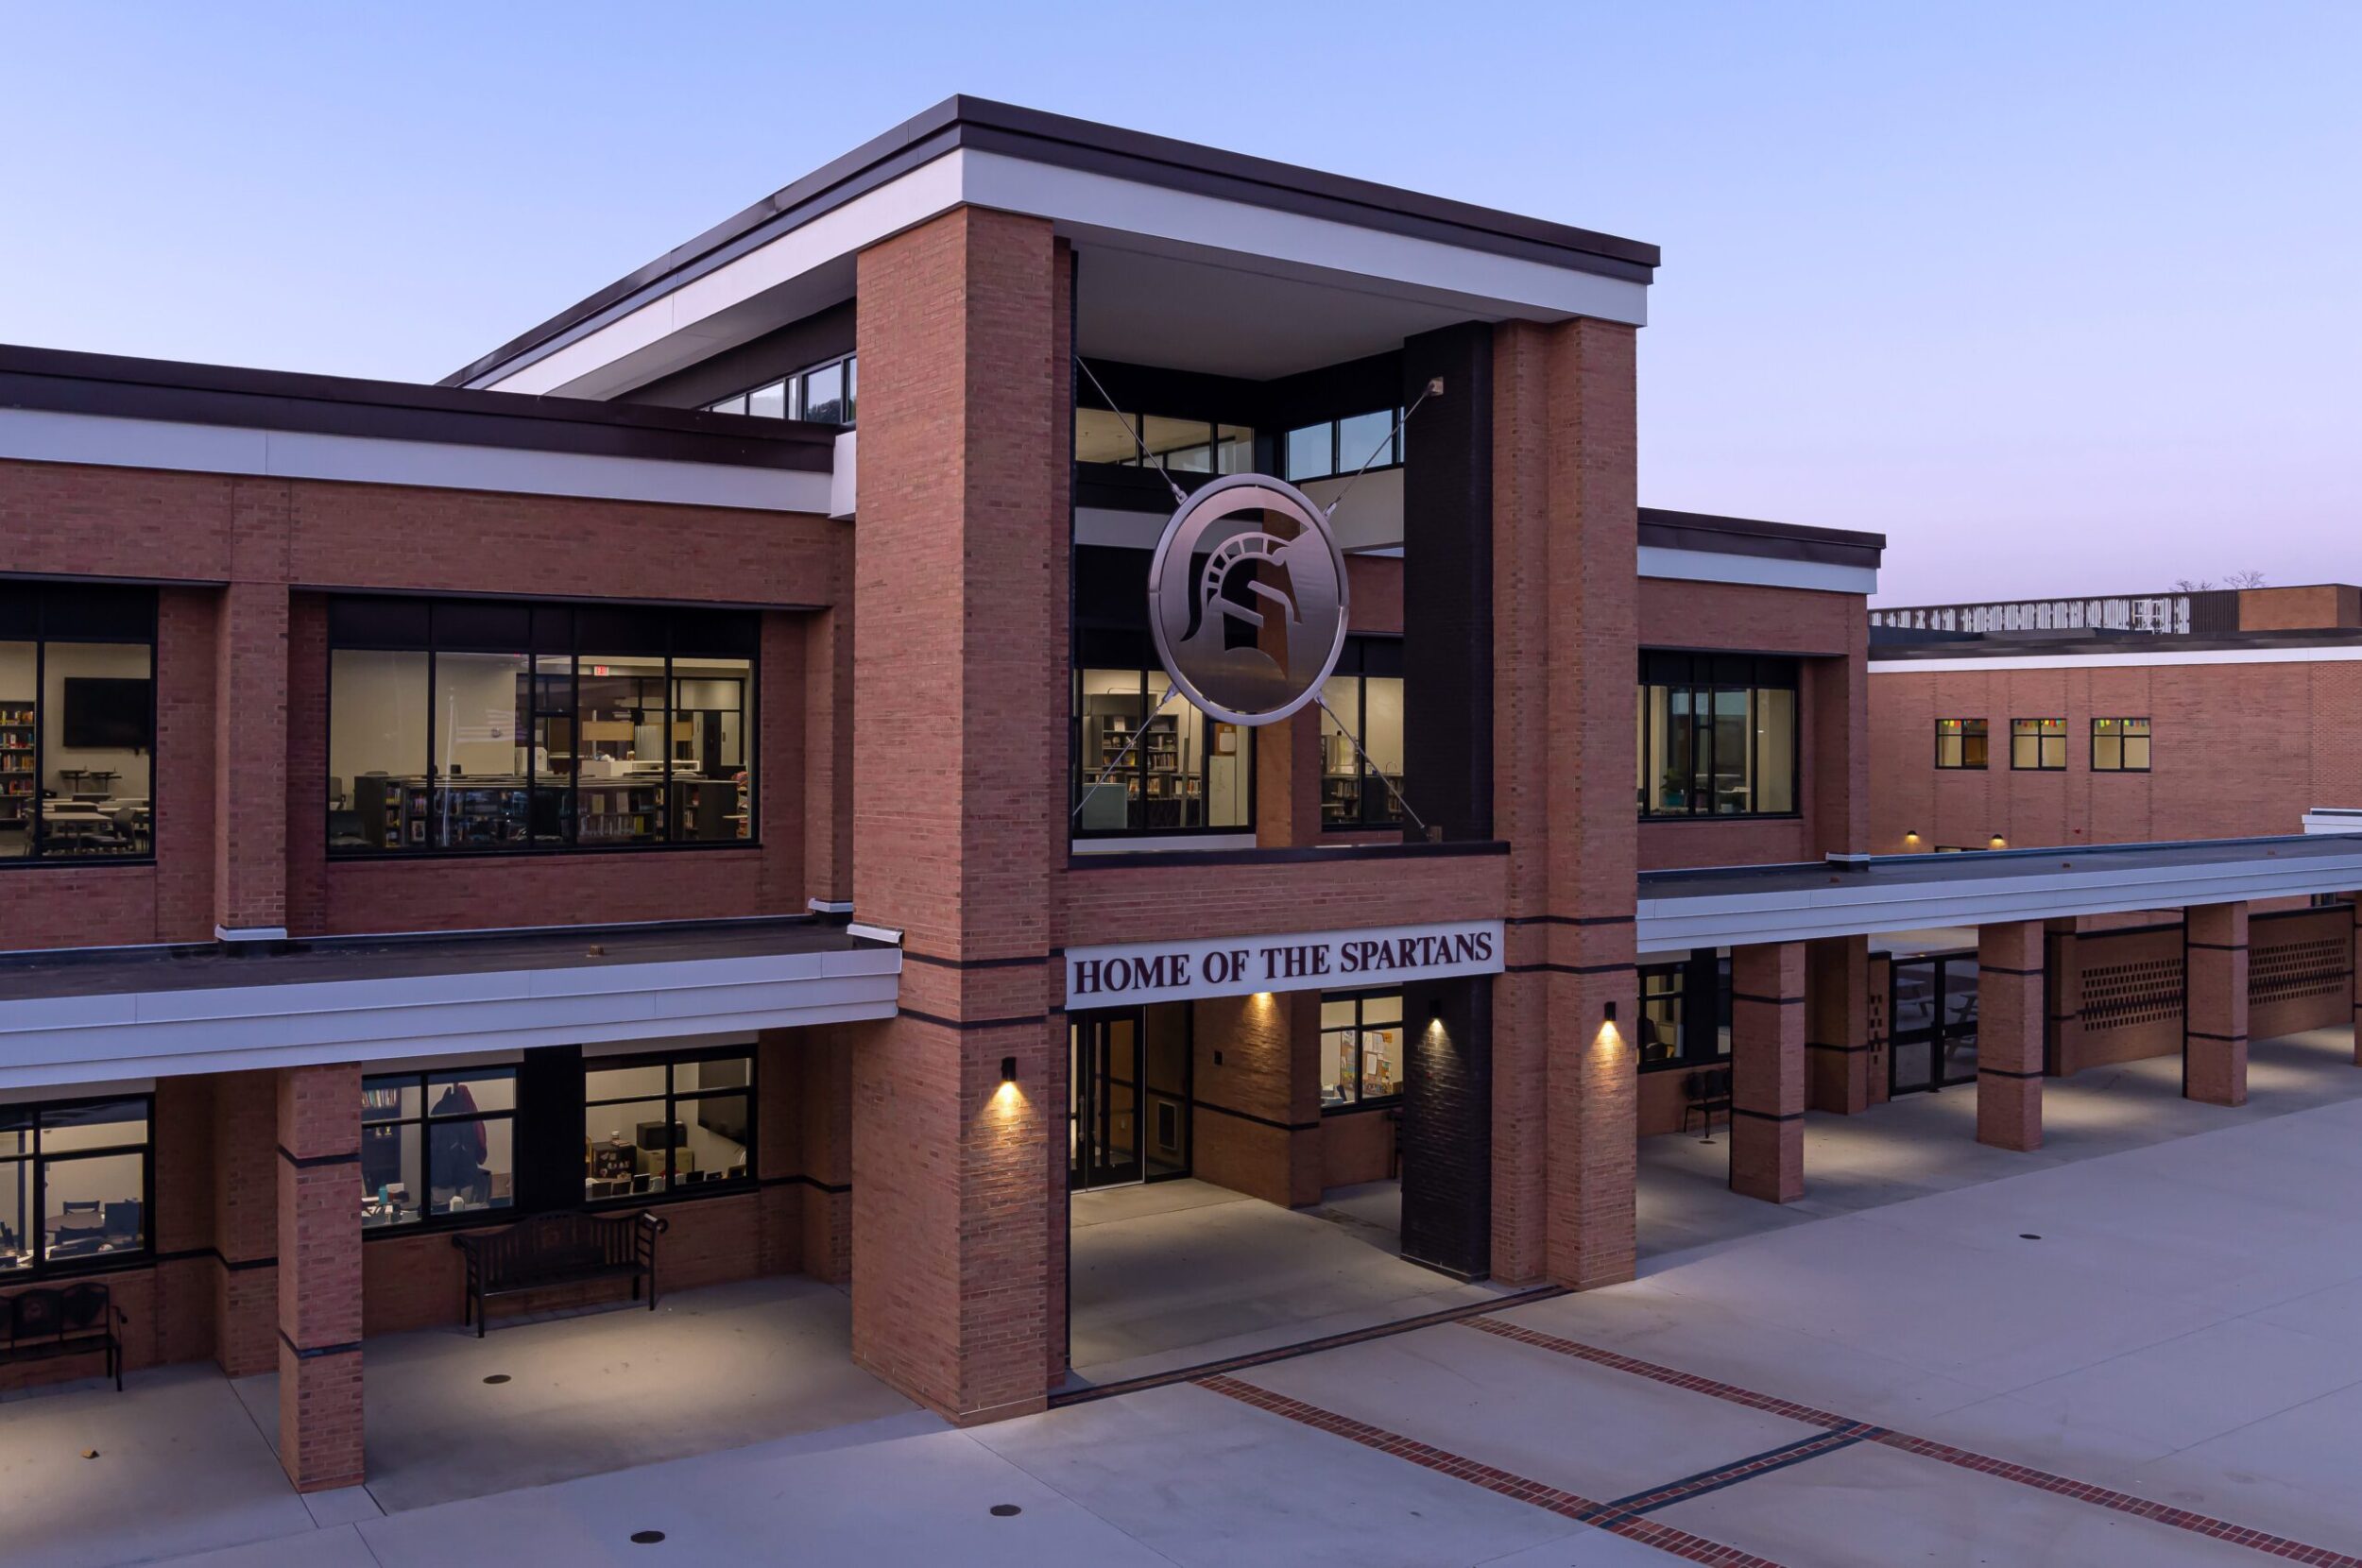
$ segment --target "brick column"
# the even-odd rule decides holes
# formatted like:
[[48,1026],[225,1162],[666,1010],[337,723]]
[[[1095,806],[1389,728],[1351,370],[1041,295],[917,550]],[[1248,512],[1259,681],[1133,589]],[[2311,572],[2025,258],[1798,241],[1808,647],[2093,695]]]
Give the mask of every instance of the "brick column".
[[2244,1104],[2247,1099],[2249,1003],[2248,993],[2249,909],[2244,902],[2192,907],[2185,911],[2185,1016],[2183,1037],[2183,1095],[2192,1099],[2231,1106]]
[[1321,1136],[1319,992],[1303,991],[1207,999],[1191,1004],[1194,1062],[1191,1165],[1198,1178],[1283,1206],[1317,1203],[1321,1193]]
[[1063,1148],[1066,1031],[1053,967],[1056,882],[1067,844],[1069,466],[1071,423],[1068,255],[1043,220],[963,207],[863,252],[858,263],[864,481],[855,537],[853,895],[863,919],[904,930],[907,956],[897,1019],[858,1028],[852,1041],[852,1338],[855,1361],[955,1422],[982,1421],[1042,1409],[1063,1331]]
[[1735,1192],[1774,1202],[1790,1202],[1804,1196],[1803,1139],[1806,1106],[1806,954],[1804,943],[1744,946],[1732,950],[1733,1021],[1732,1026],[1733,1115],[1731,1125],[1730,1186]]
[[359,1069],[350,1065],[281,1069],[277,1076],[278,1182],[278,1346],[281,1463],[300,1492],[360,1484],[363,1476],[362,1270],[358,1172],[361,1098]]
[[215,1253],[214,1357],[227,1376],[241,1377],[269,1372],[278,1366],[276,1259],[278,1243],[276,1074],[268,1070],[217,1075],[214,1080],[212,1192],[214,1250]]
[[849,603],[809,616],[803,623],[802,742],[806,896],[827,903],[852,899],[852,799],[853,612]]
[[2045,927],[2040,922],[2014,922],[1978,928],[1977,1141],[1994,1147],[2024,1151],[2038,1149],[2042,1142]]
[[287,923],[288,583],[286,486],[282,482],[235,481],[230,553],[231,582],[221,597],[216,626],[215,685],[214,924],[217,937],[283,936]]
[[2354,1059],[2357,1065],[2362,1065],[2362,892],[2353,895],[2353,941],[2350,980],[2353,1006]]
[[1636,633],[1636,486],[1633,328],[1582,319],[1556,326],[1507,323],[1493,330],[1492,529],[1494,835],[1509,842],[1507,973],[1495,983],[1492,1273],[1513,1284],[1544,1277],[1578,1288],[1626,1281],[1634,1275],[1637,1001],[1632,923],[1638,842],[1629,785]]
[[2077,919],[2069,916],[2045,922],[2045,1069],[2054,1066],[2059,1077],[2071,1076],[2080,1065],[2082,1044],[2082,955]]
[[1810,1108],[1845,1115],[1859,1114],[1869,1103],[1870,1020],[1870,959],[1867,936],[1819,940],[1806,944],[1807,984],[1806,998],[1807,1098]]

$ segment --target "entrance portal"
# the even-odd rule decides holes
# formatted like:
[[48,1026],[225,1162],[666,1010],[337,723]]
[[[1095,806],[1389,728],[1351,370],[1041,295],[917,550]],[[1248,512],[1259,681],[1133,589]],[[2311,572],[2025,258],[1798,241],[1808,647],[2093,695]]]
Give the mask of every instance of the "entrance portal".
[[1946,953],[1891,959],[1891,999],[1890,1093],[1894,1096],[1975,1082],[1977,1058],[1977,955],[1973,949]]
[[1076,1014],[1070,1025],[1070,1188],[1083,1190],[1188,1175],[1190,1171],[1190,1045],[1188,1008],[1169,1005]]

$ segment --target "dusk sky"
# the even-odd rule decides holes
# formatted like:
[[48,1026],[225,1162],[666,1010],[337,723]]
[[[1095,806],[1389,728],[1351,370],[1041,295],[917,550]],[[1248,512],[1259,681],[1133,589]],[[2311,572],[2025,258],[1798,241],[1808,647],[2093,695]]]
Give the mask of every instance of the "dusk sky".
[[1189,6],[967,6],[46,5],[0,0],[10,65],[0,114],[0,341],[397,379],[433,380],[724,216],[944,96],[967,91],[1655,241],[1666,253],[1641,344],[1641,497],[1648,504],[1886,532],[1885,603],[2140,589],[2253,569],[2276,583],[2362,579],[2362,6],[2119,4]]

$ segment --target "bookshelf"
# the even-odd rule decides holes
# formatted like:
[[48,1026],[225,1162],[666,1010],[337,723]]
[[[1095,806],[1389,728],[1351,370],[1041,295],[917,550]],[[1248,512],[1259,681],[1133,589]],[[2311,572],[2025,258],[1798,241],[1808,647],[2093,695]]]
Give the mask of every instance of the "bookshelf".
[[35,762],[37,739],[36,705],[28,701],[0,701],[0,827],[26,826],[39,787]]

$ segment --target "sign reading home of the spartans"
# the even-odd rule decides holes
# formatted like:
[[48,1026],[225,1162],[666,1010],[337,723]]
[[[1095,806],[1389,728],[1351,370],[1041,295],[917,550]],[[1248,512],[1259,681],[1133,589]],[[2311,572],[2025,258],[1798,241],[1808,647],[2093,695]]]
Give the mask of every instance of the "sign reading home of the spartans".
[[1347,631],[1347,569],[1324,512],[1298,489],[1269,475],[1244,474],[1224,477],[1196,490],[1173,515],[1155,547],[1149,576],[1150,625],[1161,664],[1182,695],[1217,721],[1258,726],[1287,718],[1314,698],[1337,662]]
[[1068,1010],[1306,989],[1354,989],[1444,978],[1496,974],[1502,971],[1502,923],[1498,919],[1274,935],[1073,947],[1066,951]]

